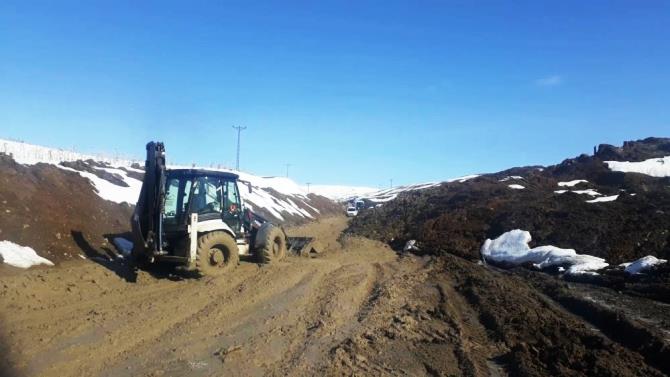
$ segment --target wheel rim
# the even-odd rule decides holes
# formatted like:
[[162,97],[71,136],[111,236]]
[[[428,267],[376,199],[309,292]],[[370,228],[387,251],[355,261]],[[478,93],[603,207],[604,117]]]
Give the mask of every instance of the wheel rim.
[[214,248],[210,249],[210,255],[209,262],[211,266],[223,266],[225,263],[225,258],[223,250],[217,248]]
[[275,238],[273,245],[273,253],[274,255],[278,255],[280,253],[281,247],[281,242],[279,238]]

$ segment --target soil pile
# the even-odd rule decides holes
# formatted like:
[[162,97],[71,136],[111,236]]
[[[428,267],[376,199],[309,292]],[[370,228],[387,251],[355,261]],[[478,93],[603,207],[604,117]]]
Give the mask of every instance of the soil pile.
[[[604,162],[604,158],[640,160],[666,155],[670,139],[647,139],[642,141],[626,143],[622,148],[601,146],[596,156],[581,156],[544,169],[536,167],[517,168],[494,174],[490,174],[462,183],[445,183],[438,187],[403,193],[395,200],[373,210],[364,211],[352,221],[349,232],[388,242],[396,248],[402,248],[408,240],[417,239],[424,253],[437,254],[449,253],[473,259],[479,258],[479,249],[485,239],[498,237],[503,233],[516,228],[531,231],[535,245],[551,244],[559,247],[576,249],[578,252],[602,257],[614,264],[630,261],[649,254],[666,259],[670,256],[670,178],[655,178],[635,173],[612,172]],[[589,202],[597,197],[617,196],[617,200],[595,203]],[[587,180],[572,187],[559,186],[558,182]],[[509,185],[519,185],[524,189],[512,189]],[[586,190],[600,194],[596,196],[589,195]]]
[[0,239],[9,240],[18,244],[32,247],[42,256],[54,262],[75,258],[81,255],[97,256],[92,250],[100,250],[103,254],[114,253],[105,235],[112,233],[121,233],[128,230],[132,208],[126,204],[118,204],[103,200],[96,194],[90,181],[73,172],[64,170],[50,164],[39,164],[28,166],[18,164],[8,156],[0,155]]

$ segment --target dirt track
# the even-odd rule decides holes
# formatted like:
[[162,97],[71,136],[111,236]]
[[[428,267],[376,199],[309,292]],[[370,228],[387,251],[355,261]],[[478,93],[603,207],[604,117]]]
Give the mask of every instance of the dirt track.
[[280,375],[508,375],[662,375],[658,370],[668,367],[650,352],[638,352],[612,340],[531,287],[520,278],[453,257],[400,257],[381,243],[359,238],[336,240],[345,225],[345,219],[335,217],[292,232],[317,234],[327,252],[316,258],[293,257],[275,266],[261,266],[243,261],[234,273],[220,278],[186,279],[158,271],[140,273],[136,283],[126,282],[121,263],[68,262],[60,267],[0,275],[0,321],[5,339],[0,339],[0,353],[8,359],[6,375],[49,376],[163,376]]

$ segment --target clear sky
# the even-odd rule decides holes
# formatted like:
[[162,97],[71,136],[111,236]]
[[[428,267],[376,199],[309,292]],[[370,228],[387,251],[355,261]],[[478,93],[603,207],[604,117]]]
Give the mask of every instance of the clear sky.
[[651,136],[670,136],[670,2],[664,1],[360,1],[250,2],[154,1],[0,1],[0,136],[46,145],[143,157],[145,142],[153,139],[165,141],[170,161],[234,165],[236,136],[233,125],[248,126],[242,135],[241,169],[261,175],[282,175],[290,162],[290,176],[299,182],[374,186],[423,182],[523,165],[555,163],[580,153],[590,153],[596,143],[614,143]]

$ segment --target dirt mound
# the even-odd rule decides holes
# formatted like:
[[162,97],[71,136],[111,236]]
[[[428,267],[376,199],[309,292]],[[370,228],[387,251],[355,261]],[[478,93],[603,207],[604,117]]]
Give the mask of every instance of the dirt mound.
[[[94,249],[103,250],[113,253],[112,249],[104,235],[111,233],[120,233],[127,230],[132,208],[126,204],[118,204],[102,200],[94,191],[91,183],[77,173],[64,170],[48,164],[40,164],[29,166],[18,164],[10,157],[0,155],[0,239],[11,241],[24,246],[30,246],[43,256],[55,262],[76,258],[81,254],[85,255]],[[96,256],[97,252],[88,256]]]
[[[395,200],[371,211],[365,211],[352,221],[349,231],[358,234],[391,243],[394,247],[401,248],[407,240],[416,239],[423,247],[424,252],[437,254],[450,253],[474,259],[479,258],[479,249],[485,239],[498,237],[503,233],[516,228],[530,231],[536,245],[550,244],[605,258],[611,263],[623,263],[650,254],[667,259],[670,252],[670,179],[649,177],[640,174],[611,172],[599,157],[581,156],[541,170],[536,167],[518,168],[499,173],[487,175],[462,183],[445,183],[438,187],[404,193]],[[652,149],[646,142],[642,148],[628,142],[622,150],[628,151],[626,155],[646,158],[652,150],[662,154],[665,143]],[[601,203],[588,203],[595,197],[617,196],[617,200]],[[572,187],[558,186],[559,181],[588,180]],[[519,185],[525,189],[511,190],[510,184]],[[584,189],[600,194],[591,196]]]

